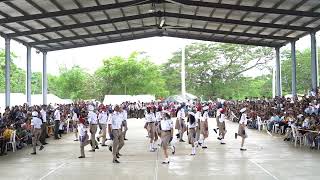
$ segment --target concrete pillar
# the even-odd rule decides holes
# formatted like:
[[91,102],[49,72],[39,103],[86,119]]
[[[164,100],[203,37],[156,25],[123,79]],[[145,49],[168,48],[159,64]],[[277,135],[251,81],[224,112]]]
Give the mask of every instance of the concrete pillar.
[[9,38],[5,38],[5,103],[6,107],[10,106],[10,92],[10,61],[11,63],[10,54],[10,40]]
[[291,50],[292,66],[292,95],[294,98],[297,94],[296,89],[296,52],[295,41],[292,41],[291,44]]
[[280,48],[278,47],[275,48],[276,52],[276,94],[277,96],[281,96],[282,94],[281,76],[281,71],[280,56]]
[[184,99],[186,98],[186,81],[185,77],[186,79],[185,74],[186,76],[185,67],[185,45],[182,49],[182,53],[181,68],[181,92]]
[[42,87],[43,103],[45,105],[47,105],[47,88],[48,90],[47,85],[47,52],[43,52],[43,65],[42,80]]
[[27,46],[27,65],[26,84],[26,88],[27,102],[30,107],[31,104],[31,79],[32,75],[31,68],[31,47],[29,46]]
[[310,33],[311,39],[311,69],[312,85],[312,90],[315,91],[317,90],[318,82],[318,76],[317,57],[316,40],[316,36],[315,32],[311,32],[313,33]]

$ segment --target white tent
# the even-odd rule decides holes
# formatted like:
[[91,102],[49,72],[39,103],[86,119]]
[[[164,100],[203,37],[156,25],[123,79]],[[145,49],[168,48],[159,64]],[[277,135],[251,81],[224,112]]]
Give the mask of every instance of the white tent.
[[122,104],[122,103],[127,101],[130,102],[150,102],[155,101],[155,96],[151,95],[133,95],[135,96],[127,95],[105,95],[103,102],[103,104],[107,105],[112,104],[110,105]]

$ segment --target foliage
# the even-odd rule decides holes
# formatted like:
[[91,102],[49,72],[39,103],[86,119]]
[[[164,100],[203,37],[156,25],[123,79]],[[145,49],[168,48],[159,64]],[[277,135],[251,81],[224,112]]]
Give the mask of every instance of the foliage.
[[[252,78],[245,78],[243,74],[244,73],[254,68],[266,71],[269,71],[266,64],[274,58],[271,48],[254,47],[250,46],[215,43],[206,44],[204,43],[195,43],[186,47],[186,77],[187,91],[198,96],[204,96],[205,98],[212,97],[210,98],[219,97],[232,97],[243,98],[246,94],[250,96],[248,89],[262,90],[258,85],[262,86],[264,84],[261,79],[259,82],[252,82],[252,86],[257,85],[251,88],[248,84]],[[173,56],[167,63],[163,65],[162,73],[166,80],[167,88],[170,92],[170,94],[176,94],[180,92],[181,81],[180,76],[181,51],[176,51]],[[254,94],[259,95],[259,92]]]

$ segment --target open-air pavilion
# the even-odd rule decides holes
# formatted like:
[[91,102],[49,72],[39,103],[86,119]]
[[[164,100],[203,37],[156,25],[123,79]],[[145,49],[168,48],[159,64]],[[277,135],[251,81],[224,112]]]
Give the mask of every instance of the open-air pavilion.
[[[27,78],[26,92],[27,101],[31,106],[31,49],[34,48],[43,54],[43,63],[42,92],[43,104],[47,104],[47,55],[54,51],[159,36],[164,36],[218,42],[270,47],[275,48],[276,76],[276,95],[281,95],[280,48],[290,43],[292,55],[292,94],[296,95],[296,57],[295,42],[308,34],[311,38],[311,64],[312,90],[318,88],[318,67],[316,47],[316,33],[320,28],[320,0],[314,0],[0,0],[0,34],[5,40],[5,104],[10,107],[10,41],[16,41],[26,46]],[[153,180],[220,179],[260,179],[272,180],[287,179],[319,179],[319,152],[308,150],[304,148],[294,148],[292,144],[283,142],[280,136],[271,136],[255,131],[249,130],[248,151],[239,151],[240,140],[234,140],[234,132],[237,132],[238,124],[227,121],[228,132],[226,136],[227,145],[220,145],[212,129],[216,127],[216,120],[209,120],[210,136],[207,141],[209,149],[197,151],[197,156],[189,156],[190,146],[186,143],[178,143],[176,155],[172,156],[169,165],[163,165],[158,162],[162,155],[161,149],[152,153],[147,151],[147,141],[145,137],[144,120],[128,119],[129,128],[128,135],[129,139],[122,150],[121,165],[111,164],[112,154],[105,148],[101,148],[94,153],[87,153],[86,158],[81,160],[77,158],[79,151],[79,142],[73,142],[73,135],[66,135],[62,141],[50,141],[48,146],[37,156],[30,156],[28,151],[20,150],[13,156],[1,157],[0,170],[0,179],[93,179],[140,179]]]
[[276,56],[276,95],[281,95],[280,48],[291,42],[292,52],[292,94],[296,95],[296,66],[295,43],[300,38],[307,35],[311,36],[311,46],[312,82],[312,90],[316,89],[318,85],[318,75],[316,49],[316,33],[320,28],[320,1],[316,0],[204,0],[196,1],[174,0],[54,0],[0,0],[0,34],[5,40],[6,64],[6,105],[10,106],[10,41],[14,40],[25,45],[27,49],[26,59],[27,63],[27,83],[26,87],[27,103],[31,103],[31,47],[43,53],[43,103],[47,105],[47,68],[46,64],[48,52],[73,48],[117,42],[157,36],[165,36],[219,42],[271,47],[275,48]]

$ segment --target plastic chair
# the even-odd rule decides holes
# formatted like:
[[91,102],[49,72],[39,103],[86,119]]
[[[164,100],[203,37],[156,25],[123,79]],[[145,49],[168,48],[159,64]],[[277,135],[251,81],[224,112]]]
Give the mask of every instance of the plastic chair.
[[273,129],[273,133],[278,133],[279,129],[279,124],[275,123],[274,122]]
[[14,131],[13,132],[10,137],[10,141],[6,143],[6,152],[8,149],[8,145],[11,145],[13,152],[17,151],[16,150],[16,139],[15,141],[16,134],[16,130]]
[[[262,121],[261,117],[258,116],[257,118],[258,128],[259,131],[266,129],[267,129],[267,123],[264,121]],[[262,125],[262,130],[261,128]]]
[[299,134],[297,128],[295,126],[291,126],[293,135],[293,139],[295,144],[295,148],[296,147],[298,139],[299,139],[300,144],[300,148],[302,145],[302,141],[304,137],[303,135]]

